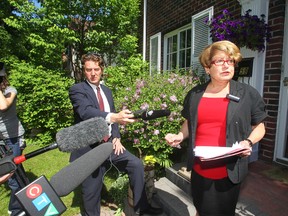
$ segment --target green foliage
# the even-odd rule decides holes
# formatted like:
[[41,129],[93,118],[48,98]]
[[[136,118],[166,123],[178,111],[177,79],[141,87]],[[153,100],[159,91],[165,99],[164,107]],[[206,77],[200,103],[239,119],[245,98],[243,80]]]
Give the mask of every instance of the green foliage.
[[[136,52],[137,46],[137,20],[139,16],[139,0],[93,0],[87,1],[69,0],[59,0],[41,1],[40,7],[36,7],[32,1],[24,1],[4,0],[3,6],[0,10],[1,24],[3,23],[9,36],[2,38],[9,55],[16,55],[21,60],[25,60],[37,66],[42,66],[49,69],[57,70],[62,67],[63,56],[65,56],[65,63],[70,73],[75,75],[75,80],[79,82],[82,78],[80,60],[82,55],[88,51],[95,51],[105,55],[108,64],[117,63],[123,59],[127,58]],[[0,35],[6,32],[0,29]]]
[[18,114],[23,124],[25,129],[28,133],[32,131],[37,131],[36,135],[41,137],[39,141],[44,144],[47,144],[51,142],[55,134],[59,129],[70,126],[72,122],[72,107],[68,95],[68,88],[73,84],[73,80],[65,77],[61,71],[49,70],[45,69],[41,66],[37,67],[33,67],[32,65],[22,62],[11,62],[11,69],[9,78],[12,86],[16,88],[18,92],[18,102],[17,104]]
[[114,93],[114,97],[118,95],[119,90],[131,85],[135,80],[137,76],[138,77],[146,76],[148,68],[148,63],[143,61],[141,55],[133,55],[127,59],[122,59],[120,64],[117,65],[117,67],[113,66],[107,67],[104,72],[104,80],[106,85],[110,88],[111,88]]
[[118,178],[111,184],[111,189],[110,187],[109,194],[111,194],[113,197],[113,201],[117,206],[118,208],[115,214],[116,215],[121,215],[122,211],[123,212],[125,204],[124,202],[127,197],[128,193],[129,183],[129,179],[127,174],[119,174]]
[[147,155],[153,155],[159,164],[163,167],[170,167],[172,162],[169,157],[173,152],[173,148],[167,145],[164,138],[167,133],[178,133],[181,125],[184,119],[181,116],[182,105],[184,97],[187,93],[198,81],[198,79],[193,79],[191,75],[179,75],[172,73],[167,74],[158,74],[154,76],[146,75],[143,74],[139,77],[132,80],[124,87],[117,89],[116,98],[116,107],[120,110],[127,108],[133,111],[141,109],[155,110],[164,109],[168,109],[172,112],[168,118],[164,117],[153,120],[145,121],[140,120],[135,123],[120,126],[122,135],[122,142],[127,146],[131,145],[138,150],[139,157],[142,158]]

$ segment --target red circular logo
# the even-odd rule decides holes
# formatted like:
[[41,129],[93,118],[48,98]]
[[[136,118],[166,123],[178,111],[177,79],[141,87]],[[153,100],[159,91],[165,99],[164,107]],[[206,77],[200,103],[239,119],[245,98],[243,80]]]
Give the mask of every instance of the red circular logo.
[[31,199],[33,199],[39,196],[42,192],[42,186],[38,184],[33,184],[27,188],[26,193],[27,197]]

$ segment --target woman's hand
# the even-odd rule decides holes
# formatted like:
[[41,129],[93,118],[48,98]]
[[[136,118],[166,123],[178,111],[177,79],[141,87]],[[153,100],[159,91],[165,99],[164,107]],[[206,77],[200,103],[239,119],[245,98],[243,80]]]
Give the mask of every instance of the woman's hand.
[[175,134],[168,133],[165,137],[165,141],[166,139],[167,144],[173,147],[179,147],[181,142],[183,141],[183,133],[179,132],[181,133]]
[[241,157],[247,157],[251,155],[252,151],[252,147],[250,146],[250,142],[246,140],[244,140],[239,143],[241,146],[242,147],[246,150],[242,152]]

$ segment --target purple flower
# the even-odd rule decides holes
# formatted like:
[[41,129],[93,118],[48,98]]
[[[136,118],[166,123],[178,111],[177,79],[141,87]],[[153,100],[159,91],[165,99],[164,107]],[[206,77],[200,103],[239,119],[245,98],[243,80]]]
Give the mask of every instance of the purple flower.
[[153,132],[154,135],[159,135],[160,131],[158,130],[154,130],[154,134]]
[[168,81],[170,84],[173,84],[175,81],[174,77],[173,79],[171,78],[169,78]]
[[163,103],[160,105],[161,109],[166,109],[168,107],[166,103]]
[[138,80],[136,84],[136,88],[139,89],[145,86],[145,81],[141,80]]
[[173,96],[170,96],[170,100],[173,102],[177,102],[178,101],[176,96],[175,95],[171,95]]
[[145,103],[141,105],[140,109],[143,109],[144,110],[149,108],[149,104],[147,103]]
[[205,20],[205,23],[210,27],[210,31],[213,42],[214,41],[228,40],[235,43],[238,47],[246,47],[252,50],[264,51],[265,47],[265,41],[269,41],[271,37],[270,30],[264,19],[266,15],[261,15],[261,18],[255,15],[250,15],[251,10],[247,10],[245,14],[239,18],[233,18],[231,13],[226,9],[224,9],[221,14],[214,18],[209,21]]

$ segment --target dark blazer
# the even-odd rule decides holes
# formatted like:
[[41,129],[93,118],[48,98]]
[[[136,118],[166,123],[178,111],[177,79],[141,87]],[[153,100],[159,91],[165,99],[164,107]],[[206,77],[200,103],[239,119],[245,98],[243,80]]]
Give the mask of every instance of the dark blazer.
[[[264,102],[258,91],[249,85],[231,80],[230,83],[230,94],[231,94],[240,98],[240,102],[230,100],[227,113],[226,134],[226,146],[230,146],[237,141],[239,142],[248,137],[252,130],[251,125],[256,125],[262,122],[267,116]],[[198,106],[201,99],[209,82],[195,87],[189,91],[184,100],[184,107],[181,113],[184,118],[188,120],[189,140],[188,153],[187,170],[191,170],[193,165],[194,158],[194,154],[193,150],[195,145],[195,139],[197,126],[198,110]],[[240,183],[248,173],[248,157],[243,158],[235,156],[227,161],[227,168],[229,179],[234,183]]]
[[[74,114],[74,118],[75,124],[85,120],[95,117],[102,117],[105,119],[108,113],[106,112],[100,111],[99,104],[96,95],[94,91],[87,81],[83,81],[72,86],[69,90],[69,95],[73,108]],[[112,91],[107,87],[101,84],[101,87],[107,99],[110,106],[110,112],[116,112],[113,98]],[[70,161],[72,161],[89,151],[93,147],[86,147],[75,151],[71,153]],[[111,139],[116,137],[120,138],[120,134],[119,127],[117,123],[112,123]]]

